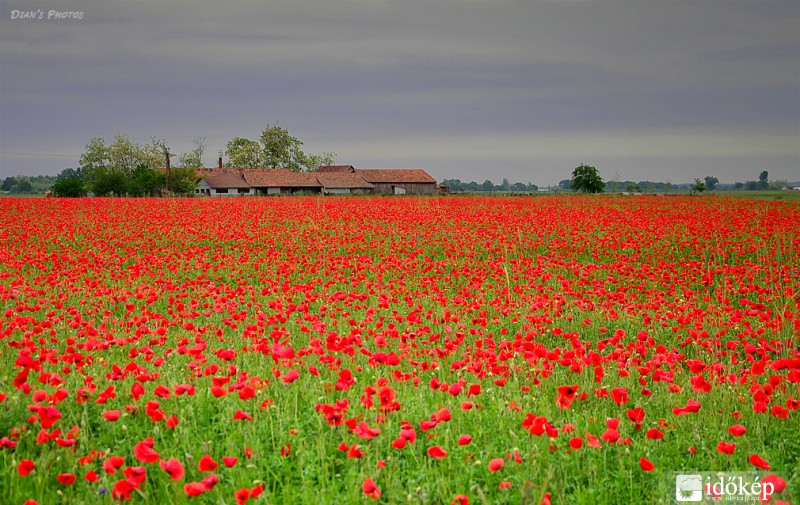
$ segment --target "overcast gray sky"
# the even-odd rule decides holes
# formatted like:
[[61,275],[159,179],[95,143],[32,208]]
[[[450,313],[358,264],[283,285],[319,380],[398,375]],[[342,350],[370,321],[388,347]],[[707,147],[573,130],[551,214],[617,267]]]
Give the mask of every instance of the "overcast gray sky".
[[[215,166],[218,153],[234,135],[256,139],[265,126],[277,122],[303,141],[308,152],[336,151],[338,162],[365,168],[425,168],[433,177],[556,184],[582,162],[596,166],[605,179],[687,182],[710,174],[725,182],[755,180],[766,169],[771,179],[800,180],[800,1],[720,0],[472,1],[414,0],[244,1],[2,1],[0,16],[0,176],[50,174],[78,165],[78,157],[90,139],[124,133],[142,144],[153,136],[166,139],[176,153],[190,150],[194,138],[207,138],[206,166]],[[53,19],[49,10],[83,12],[82,19]],[[43,19],[23,19],[14,12],[43,11]]]

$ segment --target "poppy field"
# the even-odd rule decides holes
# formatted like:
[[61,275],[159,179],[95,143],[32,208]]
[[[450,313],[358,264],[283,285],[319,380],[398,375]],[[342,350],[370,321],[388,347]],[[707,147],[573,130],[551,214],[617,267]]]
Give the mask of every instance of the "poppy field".
[[0,504],[160,503],[164,504],[437,503],[673,503],[675,472],[756,471],[775,487],[770,503],[798,503],[800,496],[800,204],[728,198],[650,197],[564,197],[302,197],[215,199],[1,199],[0,208]]

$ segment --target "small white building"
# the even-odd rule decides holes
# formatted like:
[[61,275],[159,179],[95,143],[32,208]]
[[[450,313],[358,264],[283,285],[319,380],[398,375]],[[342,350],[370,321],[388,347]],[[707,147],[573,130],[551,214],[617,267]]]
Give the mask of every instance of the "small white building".
[[213,174],[207,175],[200,180],[197,185],[195,191],[195,196],[227,197],[255,195],[255,189],[248,184],[240,170],[236,169],[217,169]]

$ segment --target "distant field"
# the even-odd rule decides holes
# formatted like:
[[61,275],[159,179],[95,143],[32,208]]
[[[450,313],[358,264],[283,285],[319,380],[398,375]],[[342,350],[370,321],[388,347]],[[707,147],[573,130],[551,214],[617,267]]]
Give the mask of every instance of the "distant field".
[[79,199],[3,198],[0,206],[0,503],[199,503],[433,503],[673,504],[677,473],[744,471],[773,484],[772,503],[800,501],[800,352],[800,194],[776,192],[786,202],[730,196],[676,197],[305,197],[206,199]]

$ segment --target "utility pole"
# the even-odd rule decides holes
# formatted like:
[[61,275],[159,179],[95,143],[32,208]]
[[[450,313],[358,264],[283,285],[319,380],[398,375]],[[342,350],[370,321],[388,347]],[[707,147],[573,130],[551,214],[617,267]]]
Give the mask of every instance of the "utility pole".
[[165,144],[163,148],[166,161],[166,183],[165,183],[167,194],[170,190],[170,173],[171,169],[170,162],[170,154],[168,149]]

